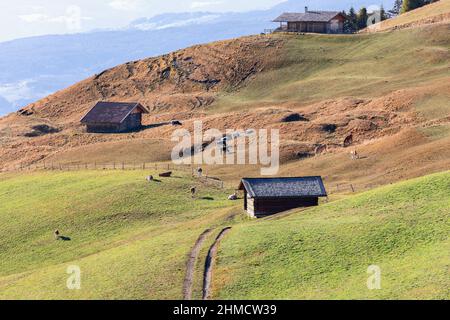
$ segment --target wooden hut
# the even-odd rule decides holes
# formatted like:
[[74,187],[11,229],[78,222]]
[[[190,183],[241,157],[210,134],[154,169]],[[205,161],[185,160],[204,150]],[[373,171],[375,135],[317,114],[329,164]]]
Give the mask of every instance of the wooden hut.
[[284,13],[272,21],[280,23],[280,28],[276,31],[294,32],[317,33],[333,33],[338,34],[344,32],[344,23],[346,19],[345,15],[341,12],[327,11],[311,11],[305,6],[305,13]]
[[267,216],[297,208],[315,206],[319,205],[319,197],[326,197],[327,194],[321,177],[293,177],[289,178],[243,178],[238,189],[244,191],[244,208],[250,216],[258,218]]
[[118,133],[134,131],[140,129],[142,126],[142,115],[150,112],[140,104],[135,102],[131,103],[105,102],[98,102],[80,121],[87,126],[87,132],[92,133]]

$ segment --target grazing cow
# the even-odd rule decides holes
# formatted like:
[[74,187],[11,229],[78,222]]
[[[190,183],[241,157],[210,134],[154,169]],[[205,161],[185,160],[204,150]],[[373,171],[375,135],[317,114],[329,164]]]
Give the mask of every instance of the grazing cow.
[[55,230],[54,234],[55,240],[60,241],[71,241],[71,238],[69,237],[64,236],[60,234],[59,230]]
[[197,174],[199,178],[201,178],[203,174],[203,169],[202,168],[198,168],[197,170]]
[[344,143],[344,147],[348,147],[352,145],[353,143],[353,134],[351,134],[345,138]]
[[236,201],[238,198],[236,193],[233,194],[228,197],[228,200],[232,201]]
[[154,181],[154,177],[150,175],[151,176],[149,176],[145,179],[149,182],[150,182]]
[[191,191],[192,198],[195,198],[196,194],[196,189],[197,188],[193,187],[192,186]]

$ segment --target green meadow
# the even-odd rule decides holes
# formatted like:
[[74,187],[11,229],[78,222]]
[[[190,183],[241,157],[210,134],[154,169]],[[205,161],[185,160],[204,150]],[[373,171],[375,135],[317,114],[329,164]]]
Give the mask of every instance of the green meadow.
[[[417,28],[377,34],[343,35],[271,35],[276,38],[280,37],[286,41],[279,56],[272,66],[256,76],[247,86],[235,93],[223,94],[211,110],[213,112],[235,111],[244,108],[256,108],[294,102],[303,105],[339,97],[376,98],[394,91],[435,82],[436,80],[450,76],[448,68],[448,53],[450,46],[447,27],[438,25],[423,29]],[[446,93],[441,96],[422,102],[427,105],[419,105],[417,109],[433,109],[436,116],[448,111],[446,107],[450,101],[450,97]]]
[[[236,226],[222,242],[218,259],[217,277],[215,281],[215,298],[226,299],[246,298],[252,299],[450,299],[450,172],[446,172],[387,186],[310,209],[292,214],[278,220],[258,221]],[[368,290],[367,281],[371,274],[366,272],[372,264],[381,268],[381,290]]]
[[[233,221],[233,213],[224,191],[202,186],[182,172],[171,178],[161,178],[161,182],[148,183],[144,178],[152,172],[134,171],[117,172],[107,171],[82,172],[13,174],[0,175],[0,298],[7,299],[164,299],[182,298],[182,285],[185,272],[186,257],[197,238],[207,227],[219,226],[226,221]],[[66,284],[68,278],[67,267],[75,264],[81,268],[82,290],[68,290]],[[72,241],[55,241],[53,234],[55,229],[61,230],[62,235],[70,237]],[[193,185],[198,187],[198,199],[192,200],[190,190]]]
[[[206,252],[223,225],[234,227],[220,245],[213,278],[213,298],[230,299],[443,299],[449,298],[450,171],[384,187],[331,202],[315,208],[297,211],[269,220],[250,220],[243,213],[241,205],[227,200],[230,191],[203,186],[184,173],[177,173],[171,178],[161,178],[160,182],[148,183],[144,178],[150,172],[136,171],[83,171],[79,172],[42,172],[0,175],[0,299],[181,299],[188,254],[200,234],[208,228],[215,229],[203,245],[195,268],[193,298],[201,298],[201,278]],[[382,274],[382,290],[368,290],[366,285],[369,265],[380,266]],[[78,266],[81,271],[81,290],[69,290],[66,285],[69,266]],[[56,241],[52,235],[56,228],[65,236],[70,237],[72,241]],[[189,191],[194,184],[199,189],[197,199],[193,200]]]

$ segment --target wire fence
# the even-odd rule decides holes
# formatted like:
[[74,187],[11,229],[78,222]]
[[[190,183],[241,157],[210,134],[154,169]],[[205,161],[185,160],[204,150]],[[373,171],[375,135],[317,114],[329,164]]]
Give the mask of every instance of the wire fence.
[[[137,170],[150,170],[155,171],[159,174],[166,173],[172,171],[185,172],[196,178],[204,184],[214,186],[225,190],[225,182],[219,178],[208,175],[207,171],[203,167],[203,171],[199,172],[197,167],[193,165],[178,165],[171,163],[157,163],[137,162],[129,163],[123,162],[101,163],[79,163],[71,164],[55,162],[42,162],[30,165],[18,165],[6,171],[35,171],[39,170],[52,171],[71,171],[94,170],[114,170],[118,171]],[[326,185],[328,194],[335,194],[354,193],[361,192],[378,186],[374,184],[361,185],[352,183],[331,183]]]
[[71,171],[94,170],[99,170],[104,171],[108,170],[117,171],[146,170],[159,171],[159,174],[163,174],[172,171],[180,171],[191,174],[194,177],[203,183],[208,185],[212,185],[222,189],[226,188],[225,187],[224,181],[219,178],[209,176],[204,170],[198,171],[198,168],[191,165],[176,165],[172,163],[140,163],[136,162],[130,163],[121,162],[103,163],[82,163],[70,164],[50,162],[43,162],[25,166],[21,164],[16,166],[7,171]]

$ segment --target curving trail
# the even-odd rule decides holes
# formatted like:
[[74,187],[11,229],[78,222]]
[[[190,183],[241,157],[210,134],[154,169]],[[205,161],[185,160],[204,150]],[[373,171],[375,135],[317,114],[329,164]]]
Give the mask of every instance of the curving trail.
[[203,282],[203,300],[208,300],[211,295],[211,285],[213,266],[214,259],[217,253],[218,246],[220,242],[224,237],[231,229],[231,227],[227,227],[222,230],[217,237],[215,241],[209,250],[206,258]]
[[197,259],[203,243],[209,235],[213,230],[207,228],[200,236],[196,242],[189,255],[187,263],[187,267],[185,279],[183,285],[183,296],[185,300],[192,300],[192,289],[193,281],[195,266]]

